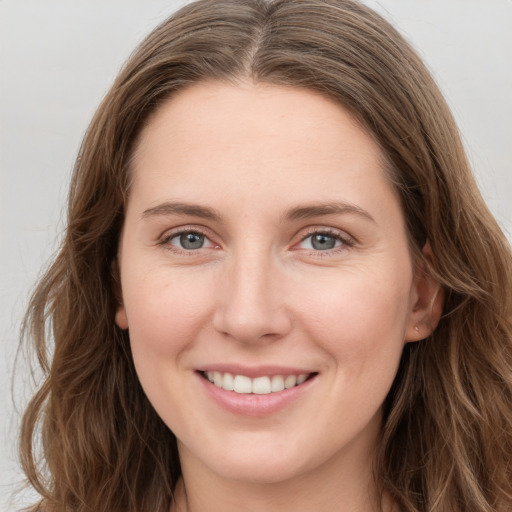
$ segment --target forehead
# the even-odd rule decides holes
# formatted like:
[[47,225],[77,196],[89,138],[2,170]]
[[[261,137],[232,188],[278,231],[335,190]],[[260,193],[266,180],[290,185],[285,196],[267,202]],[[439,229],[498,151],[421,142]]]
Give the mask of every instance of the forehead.
[[[308,142],[302,147],[305,153],[313,153],[324,142],[322,150],[326,150],[329,144],[335,144],[349,133],[352,141],[371,150],[374,156],[384,158],[371,135],[361,128],[353,115],[339,104],[315,91],[288,86],[242,83],[236,85],[218,82],[201,82],[178,92],[160,106],[149,120],[141,134],[135,157],[144,157],[160,143],[175,143],[174,150],[185,143],[188,150],[200,149],[203,155],[210,147],[210,143],[216,143],[219,150],[233,149],[237,146],[249,151],[251,146],[264,144],[268,147],[280,146],[284,148],[286,144]],[[347,151],[347,147],[339,146],[337,151]]]
[[233,85],[214,82],[197,84],[180,92],[165,102],[151,118],[141,134],[133,162],[133,193],[144,196],[147,202],[156,202],[171,197],[178,200],[196,199],[203,202],[239,202],[245,198],[265,198],[265,203],[278,204],[296,202],[345,200],[354,203],[385,203],[396,198],[384,172],[384,156],[372,136],[363,129],[348,110],[328,98],[309,90],[265,84],[247,84]]

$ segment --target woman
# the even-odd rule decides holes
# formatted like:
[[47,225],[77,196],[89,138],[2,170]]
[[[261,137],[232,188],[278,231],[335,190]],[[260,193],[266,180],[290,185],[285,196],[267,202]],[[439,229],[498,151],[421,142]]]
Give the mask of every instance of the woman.
[[[374,12],[354,1],[202,1],[186,6],[149,35],[122,70],[91,123],[77,160],[69,199],[68,230],[59,255],[33,296],[25,325],[48,376],[27,409],[23,424],[21,454],[27,476],[43,499],[35,510],[176,511],[216,510],[505,511],[512,505],[510,462],[512,454],[512,284],[510,248],[477,191],[453,119],[424,65],[396,31]],[[33,441],[40,427],[46,473],[41,472]],[[48,321],[56,345],[49,362],[45,335]]]

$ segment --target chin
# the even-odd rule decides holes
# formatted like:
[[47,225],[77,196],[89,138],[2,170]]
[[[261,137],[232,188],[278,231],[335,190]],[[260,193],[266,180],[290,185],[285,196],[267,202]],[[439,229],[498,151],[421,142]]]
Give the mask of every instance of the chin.
[[261,460],[255,461],[246,460],[242,461],[238,460],[232,464],[224,464],[220,467],[215,468],[216,473],[227,479],[244,483],[260,485],[279,484],[291,480],[307,471],[307,469],[300,464],[292,464],[291,461],[280,460],[273,460],[262,462]]
[[207,452],[194,450],[195,456],[183,446],[180,447],[180,455],[187,455],[181,458],[185,463],[192,462],[197,469],[197,465],[208,468],[210,472],[224,479],[255,484],[275,484],[289,480],[307,472],[319,462],[306,459],[303,449],[295,443],[286,442],[286,440],[270,443],[259,436],[251,436],[250,440],[246,439],[244,443],[231,442],[229,446],[222,443],[215,447],[211,445]]

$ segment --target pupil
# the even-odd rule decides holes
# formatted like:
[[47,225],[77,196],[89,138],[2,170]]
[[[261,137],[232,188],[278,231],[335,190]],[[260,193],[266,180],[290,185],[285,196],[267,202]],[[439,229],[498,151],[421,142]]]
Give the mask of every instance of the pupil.
[[199,234],[191,233],[187,233],[180,236],[180,242],[183,248],[188,249],[198,249],[202,247],[204,240],[204,236]]
[[327,235],[318,234],[313,236],[312,241],[312,245],[314,249],[321,250],[326,250],[331,249],[335,247],[336,240],[332,237]]

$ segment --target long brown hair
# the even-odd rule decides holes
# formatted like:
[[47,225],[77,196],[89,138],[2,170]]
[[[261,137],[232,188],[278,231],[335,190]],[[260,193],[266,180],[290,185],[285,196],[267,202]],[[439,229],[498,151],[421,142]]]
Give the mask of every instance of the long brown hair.
[[417,55],[391,25],[371,10],[354,0],[201,0],[187,6],[155,29],[132,55],[95,114],[78,155],[69,197],[68,226],[59,254],[34,292],[25,321],[24,335],[32,343],[46,377],[25,412],[21,435],[21,460],[29,481],[43,499],[33,510],[135,512],[168,511],[180,469],[175,438],[150,405],[139,384],[132,361],[127,333],[116,327],[114,317],[117,304],[115,258],[125,201],[129,193],[129,166],[138,135],[151,114],[175,91],[202,80],[236,81],[242,79],[307,88],[324,94],[349,109],[378,142],[387,158],[387,174],[399,193],[407,223],[412,253],[418,258],[427,239],[435,256],[425,265],[445,290],[445,310],[438,328],[424,341],[406,345],[398,373],[385,404],[381,447],[375,458],[375,479],[403,511],[442,512],[499,512],[512,509],[512,257],[508,244],[477,190],[454,121],[435,83]]

